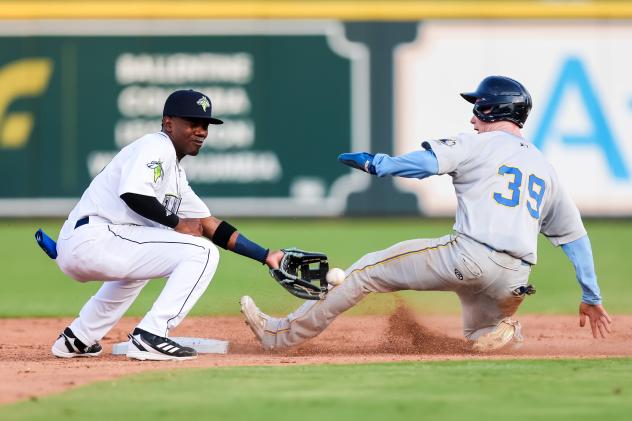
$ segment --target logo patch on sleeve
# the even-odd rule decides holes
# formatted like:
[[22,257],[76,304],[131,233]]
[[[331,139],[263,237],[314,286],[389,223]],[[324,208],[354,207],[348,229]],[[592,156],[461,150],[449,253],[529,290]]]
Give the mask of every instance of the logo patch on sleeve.
[[147,162],[147,167],[151,169],[153,169],[153,179],[154,183],[163,178],[164,175],[161,161],[152,161],[148,163]]
[[170,194],[166,194],[163,202],[163,206],[165,207],[167,215],[174,214],[178,215],[177,214],[179,207],[181,203],[181,198],[176,195]]
[[446,146],[454,146],[456,143],[456,139],[438,139],[438,141]]

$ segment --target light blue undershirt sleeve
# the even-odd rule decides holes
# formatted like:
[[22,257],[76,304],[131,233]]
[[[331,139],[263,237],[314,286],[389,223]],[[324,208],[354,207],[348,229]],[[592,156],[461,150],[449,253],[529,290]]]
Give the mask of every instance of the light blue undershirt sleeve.
[[389,175],[411,178],[423,179],[429,176],[438,174],[438,161],[435,154],[432,150],[418,150],[396,157],[392,157],[386,154],[376,154],[373,160],[373,164],[376,170],[377,176],[382,177]]
[[600,290],[597,283],[590,241],[587,235],[569,243],[561,245],[562,249],[574,265],[577,279],[583,291],[582,297],[582,301],[588,304],[601,304]]

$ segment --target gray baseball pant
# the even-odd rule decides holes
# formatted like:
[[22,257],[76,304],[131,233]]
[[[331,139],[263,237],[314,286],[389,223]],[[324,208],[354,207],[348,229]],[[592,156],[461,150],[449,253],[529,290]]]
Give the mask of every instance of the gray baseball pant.
[[418,239],[401,242],[383,250],[367,254],[346,270],[345,282],[330,289],[325,299],[317,301],[308,301],[285,318],[268,318],[261,344],[268,349],[294,346],[318,335],[339,315],[358,303],[370,292],[391,292],[403,290],[432,291],[454,291],[461,300],[464,336],[471,341],[493,330],[501,320],[514,314],[525,296],[514,292],[518,287],[527,285],[531,266],[505,253],[497,252],[461,234],[453,234],[434,239]]

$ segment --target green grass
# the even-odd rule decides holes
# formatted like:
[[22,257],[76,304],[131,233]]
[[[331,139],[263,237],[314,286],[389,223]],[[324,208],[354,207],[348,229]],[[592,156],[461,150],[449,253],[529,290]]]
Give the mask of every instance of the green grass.
[[[41,252],[33,239],[33,233],[40,225],[55,238],[62,221],[54,220],[0,220],[0,252],[3,264],[3,273],[0,285],[0,317],[53,316],[75,316],[83,303],[98,289],[99,283],[78,283],[63,275],[54,262]],[[390,219],[276,220],[239,220],[231,221],[250,238],[270,248],[276,248],[296,246],[304,249],[327,252],[332,266],[346,267],[367,252],[382,249],[405,239],[441,236],[451,231],[452,222],[444,220],[426,220],[418,218]],[[286,293],[273,281],[261,265],[229,252],[222,251],[219,268],[208,290],[192,311],[195,315],[218,314],[236,314],[238,310],[237,299],[244,294],[252,295],[266,312],[286,313],[299,305],[300,301]],[[629,246],[632,242],[632,221],[592,221],[586,224],[593,246],[597,269],[607,309],[613,313],[629,313],[632,287],[629,277],[632,272],[632,261],[629,257]],[[520,309],[521,313],[576,313],[580,292],[570,263],[560,249],[552,247],[545,238],[540,238],[539,263],[532,272],[531,281],[539,291],[536,295],[528,298]],[[436,313],[459,313],[459,304],[453,293],[401,293],[419,312]],[[393,294],[372,295],[351,313],[380,313],[390,310],[394,304]],[[160,292],[163,281],[153,281],[147,286],[128,314],[143,315]]]
[[312,420],[378,420],[431,419],[472,421],[495,419],[524,420],[627,420],[632,412],[632,359],[614,359],[610,360],[539,360],[428,362],[331,366],[239,367],[152,373],[95,384],[58,395],[1,407],[0,420],[40,420],[133,419],[137,421],[175,419],[307,421]]

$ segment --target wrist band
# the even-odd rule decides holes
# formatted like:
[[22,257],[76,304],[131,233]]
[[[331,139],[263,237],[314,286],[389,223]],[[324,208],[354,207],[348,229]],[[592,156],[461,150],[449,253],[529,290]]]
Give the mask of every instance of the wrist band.
[[223,220],[218,226],[213,235],[211,241],[217,245],[225,249],[228,249],[228,243],[233,233],[238,230],[234,227]]
[[239,234],[236,240],[235,246],[232,251],[243,256],[248,257],[255,260],[265,264],[269,251],[269,249],[265,249],[259,245],[249,240],[241,234]]

